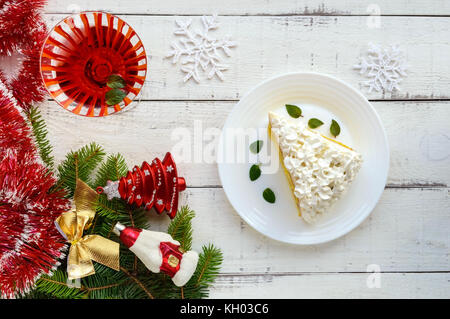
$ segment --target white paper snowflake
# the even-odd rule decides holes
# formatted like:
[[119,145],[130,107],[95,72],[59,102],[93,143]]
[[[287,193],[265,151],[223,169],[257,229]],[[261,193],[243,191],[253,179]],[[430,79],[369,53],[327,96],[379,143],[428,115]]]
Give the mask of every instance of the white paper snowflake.
[[359,73],[369,78],[368,82],[363,80],[362,84],[368,87],[369,94],[374,89],[379,92],[381,90],[389,92],[400,89],[398,85],[402,78],[406,76],[406,69],[407,69],[405,57],[403,51],[399,49],[399,47],[394,45],[384,48],[369,42],[369,49],[366,57],[360,57],[360,64],[354,66],[354,68],[360,70]]
[[231,40],[230,36],[226,36],[224,39],[218,40],[208,35],[211,30],[217,29],[218,25],[217,20],[217,14],[209,17],[203,16],[202,19],[203,28],[191,32],[190,27],[193,20],[190,19],[186,21],[176,20],[177,27],[174,32],[175,35],[183,37],[177,42],[172,42],[171,49],[166,57],[172,59],[172,63],[175,64],[181,60],[181,69],[186,75],[183,80],[185,82],[192,78],[198,83],[201,81],[200,72],[207,73],[208,80],[215,76],[224,81],[223,71],[227,70],[229,66],[223,64],[223,58],[231,56],[231,48],[236,46],[236,43]]

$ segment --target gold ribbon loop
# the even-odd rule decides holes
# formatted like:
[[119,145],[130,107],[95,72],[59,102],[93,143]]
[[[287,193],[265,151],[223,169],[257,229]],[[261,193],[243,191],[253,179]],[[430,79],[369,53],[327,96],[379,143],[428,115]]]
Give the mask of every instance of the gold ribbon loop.
[[92,260],[119,271],[119,243],[110,240],[98,235],[89,235],[83,236],[83,232],[91,226],[95,213],[95,208],[99,195],[85,183],[77,178],[74,199],[75,207],[71,210],[62,214],[55,222],[59,230],[71,245],[69,252],[67,269],[69,279],[71,280],[88,276],[94,274],[95,270],[93,265]]

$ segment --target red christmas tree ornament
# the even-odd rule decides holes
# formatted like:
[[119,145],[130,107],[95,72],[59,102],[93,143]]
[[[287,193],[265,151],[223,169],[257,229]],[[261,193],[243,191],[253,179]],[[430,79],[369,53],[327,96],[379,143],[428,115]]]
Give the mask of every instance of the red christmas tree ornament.
[[169,275],[176,286],[184,286],[192,276],[196,269],[198,261],[198,254],[194,251],[190,251],[184,252],[180,247],[180,243],[174,240],[170,235],[166,233],[128,227],[118,223],[114,227],[114,233],[118,235],[120,239],[145,265],[149,270],[156,273],[163,272]]
[[160,215],[165,209],[172,220],[176,215],[178,208],[179,192],[186,190],[186,183],[184,177],[178,177],[176,165],[169,151],[161,162],[157,157],[150,164],[144,161],[141,167],[136,166],[123,177],[118,181],[108,181],[106,186],[97,188],[97,193],[106,193],[108,200],[115,198],[121,198],[130,204],[134,204],[139,207],[143,207],[149,211],[153,206]]

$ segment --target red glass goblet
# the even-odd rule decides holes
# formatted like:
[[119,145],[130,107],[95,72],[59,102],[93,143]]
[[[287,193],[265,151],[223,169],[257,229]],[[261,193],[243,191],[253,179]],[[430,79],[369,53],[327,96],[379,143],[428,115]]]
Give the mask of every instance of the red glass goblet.
[[[62,107],[76,114],[92,117],[105,116],[119,111],[131,103],[138,95],[144,84],[147,71],[147,56],[142,42],[136,33],[126,22],[114,15],[102,12],[83,12],[76,15],[67,17],[55,26],[50,32],[42,48],[40,64],[42,78],[49,93]],[[123,90],[126,95],[119,103],[112,105],[105,95],[111,88],[106,84],[111,75],[118,75],[126,82]]]

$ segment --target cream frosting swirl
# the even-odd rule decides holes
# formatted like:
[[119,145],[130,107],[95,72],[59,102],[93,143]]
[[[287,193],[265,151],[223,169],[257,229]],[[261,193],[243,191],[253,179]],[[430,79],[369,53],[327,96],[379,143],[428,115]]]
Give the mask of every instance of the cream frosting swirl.
[[300,211],[302,216],[307,223],[314,223],[322,215],[345,193],[354,179],[362,164],[362,156],[358,153],[323,137],[317,132],[311,130],[301,123],[294,123],[282,117],[272,114],[270,116],[271,131],[278,143],[283,156],[283,162],[286,169],[289,173],[294,187],[294,195],[298,198]]

